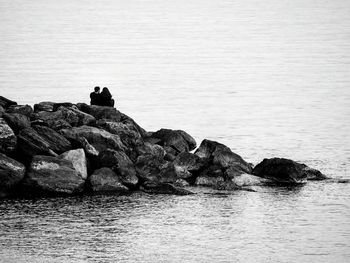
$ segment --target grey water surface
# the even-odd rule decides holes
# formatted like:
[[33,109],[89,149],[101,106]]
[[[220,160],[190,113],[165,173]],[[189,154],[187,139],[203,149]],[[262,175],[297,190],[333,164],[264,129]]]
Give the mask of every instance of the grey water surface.
[[[89,102],[89,94],[95,85],[108,86],[115,99],[117,108],[135,119],[141,126],[150,131],[161,128],[184,129],[200,143],[204,137],[224,143],[254,165],[263,159],[276,156],[290,158],[318,169],[333,178],[350,179],[350,1],[346,0],[171,0],[60,0],[0,0],[0,94],[23,104],[33,104],[42,101]],[[123,197],[103,196],[0,201],[0,262],[285,262],[350,262],[350,184],[329,182],[310,182],[303,187],[285,188],[260,187],[254,192],[223,192],[194,187],[196,195],[180,197],[172,196],[154,196],[138,193]]]

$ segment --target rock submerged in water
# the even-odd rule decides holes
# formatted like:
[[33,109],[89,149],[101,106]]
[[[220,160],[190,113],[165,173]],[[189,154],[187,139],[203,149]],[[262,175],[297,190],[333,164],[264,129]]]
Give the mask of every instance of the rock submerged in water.
[[44,156],[38,155],[34,156],[25,180],[24,184],[29,191],[25,194],[33,195],[42,194],[46,195],[59,194],[65,194],[70,195],[80,193],[84,190],[84,186],[85,182],[75,169],[70,161],[58,157]]
[[278,158],[266,159],[253,169],[252,165],[225,145],[215,141],[204,139],[196,151],[196,140],[183,130],[161,129],[155,132],[147,132],[131,118],[112,107],[92,106],[83,103],[75,104],[68,102],[63,103],[43,102],[34,105],[34,110],[28,105],[17,105],[17,103],[0,96],[0,196],[4,197],[11,193],[15,196],[27,195],[73,195],[85,192],[122,194],[140,190],[150,194],[163,194],[186,195],[192,193],[181,187],[190,186],[208,187],[220,190],[241,190],[245,187],[267,185],[304,183],[308,180],[322,180],[328,178],[319,171],[291,160]]
[[8,195],[11,191],[13,187],[17,185],[24,177],[25,173],[25,166],[19,162],[11,158],[10,158],[4,154],[0,153],[0,197],[4,197]]
[[260,163],[253,168],[253,174],[260,177],[272,180],[279,183],[284,183],[301,184],[306,183],[308,179],[311,180],[322,180],[328,178],[317,170],[310,168],[304,164],[301,164],[289,159],[279,158],[272,158],[270,159],[265,159]]

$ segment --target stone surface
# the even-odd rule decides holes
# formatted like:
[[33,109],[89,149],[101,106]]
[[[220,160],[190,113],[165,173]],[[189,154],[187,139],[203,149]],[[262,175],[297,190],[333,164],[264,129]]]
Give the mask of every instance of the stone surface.
[[52,129],[48,127],[37,125],[39,126],[33,126],[34,130],[48,143],[50,149],[54,151],[55,153],[59,154],[68,151],[72,149],[72,146],[70,142],[63,136]]
[[127,155],[122,151],[116,151],[111,149],[107,149],[107,150],[100,152],[99,156],[98,157],[100,164],[101,167],[110,167],[121,179],[124,185],[128,186],[129,187],[134,187],[137,185],[138,181],[138,177],[136,176],[136,172],[135,167],[133,163]]
[[193,176],[197,173],[202,169],[203,169],[206,164],[203,160],[196,155],[188,152],[183,152],[185,153],[180,153],[176,158],[173,163],[175,167],[175,168],[178,178],[189,178]]
[[164,158],[166,153],[162,146],[156,144],[152,144],[148,142],[145,142],[145,143],[137,147],[137,152],[138,156],[143,155],[151,155],[156,157],[157,158],[162,159]]
[[13,159],[8,157],[0,152],[0,192],[6,192],[16,185],[17,184],[24,178],[25,172],[25,166],[19,162]]
[[100,154],[99,153],[84,137],[81,138],[79,138],[78,143],[79,147],[82,147],[84,149],[85,153],[88,157],[96,157]]
[[80,127],[74,127],[71,129],[63,129],[59,132],[69,140],[73,140],[78,141],[83,137],[99,152],[105,150],[109,148],[116,150],[120,150],[124,151],[126,148],[121,141],[118,135],[112,134],[102,129],[85,125]]
[[5,109],[6,109],[12,105],[17,105],[17,103],[9,99],[2,96],[0,96],[0,106],[4,108]]
[[16,149],[17,143],[17,139],[13,131],[7,123],[3,118],[0,118],[0,152],[6,153],[10,153],[14,151]]
[[274,181],[267,179],[263,178],[249,174],[241,174],[232,178],[231,181],[232,182],[237,186],[239,187],[248,186],[260,186],[270,184]]
[[225,181],[225,176],[223,172],[221,167],[216,165],[212,165],[204,169],[196,179],[195,181],[195,185],[212,187],[216,188],[219,183]]
[[1,106],[0,107],[0,119],[5,112],[5,109]]
[[215,141],[207,140],[206,139],[202,141],[200,147],[196,150],[195,154],[201,158],[209,160],[215,165],[218,165],[223,168],[227,168],[233,166],[242,171],[242,173],[251,173],[252,169],[251,164],[247,163],[242,157],[237,154],[233,153],[228,147],[222,144]]
[[87,162],[84,150],[82,149],[74,149],[76,150],[72,150],[65,152],[59,156],[61,157],[61,158],[72,162],[74,168],[77,172],[79,176],[81,176],[82,179],[87,179]]
[[[170,147],[176,151],[171,153],[172,154],[176,155],[182,152],[187,152],[190,150],[190,146],[187,141],[190,140],[187,137],[187,140],[183,137],[184,131],[165,129],[161,129],[152,134],[151,137],[152,138],[156,139],[154,142],[164,147],[167,152],[168,152],[166,148],[166,147]],[[195,140],[192,137],[193,141]],[[192,143],[191,146],[193,146]]]
[[32,107],[29,105],[12,105],[5,111],[8,113],[15,113],[24,115],[30,118],[34,112]]
[[84,187],[84,180],[78,174],[74,168],[71,162],[57,157],[45,156],[36,155],[38,156],[34,156],[28,172],[27,177],[24,184],[30,193],[35,194],[45,193],[50,194],[74,194],[82,192]]
[[273,158],[269,159],[265,159],[260,163],[253,169],[253,174],[257,176],[269,179],[279,183],[293,183],[291,184],[305,183],[307,179],[307,175],[304,171],[305,166],[293,161],[293,160],[281,158]]
[[134,130],[135,128],[142,137],[146,137],[147,136],[147,132],[140,126],[130,117],[127,115],[123,113],[119,113],[121,114],[121,117],[120,122],[129,126],[133,127]]
[[18,113],[5,113],[4,112],[3,117],[14,132],[16,134],[18,134],[22,129],[31,127],[30,126],[30,122],[29,117],[26,116]]
[[140,189],[145,192],[151,194],[162,194],[181,195],[188,195],[193,194],[193,193],[185,189],[179,188],[180,187],[176,187],[172,184],[168,183],[150,182],[148,181],[143,184]]
[[92,191],[95,192],[116,192],[123,193],[128,191],[127,187],[123,185],[122,181],[116,173],[115,173],[109,168],[104,167],[104,168],[99,169],[94,171],[92,175],[89,177],[88,181]]
[[74,127],[78,126],[94,124],[95,122],[96,121],[94,117],[83,112],[82,112],[75,107],[73,107],[67,108],[62,106],[57,109],[57,110],[52,112],[46,111],[42,111],[35,114],[35,119],[39,119],[49,124],[49,126],[52,126],[52,122],[53,123],[58,120],[62,120],[66,122],[70,125]]
[[119,122],[121,121],[121,113],[113,107],[101,106],[92,105],[88,105],[84,103],[78,103],[77,106],[79,110],[84,112],[93,116],[96,120],[105,119],[112,121]]
[[42,137],[32,128],[27,128],[22,130],[21,131],[17,137],[18,139],[18,148],[21,153],[27,156],[31,157],[35,155],[49,155],[53,156],[58,155],[50,149],[50,144]]
[[34,112],[46,111],[51,112],[53,111],[53,105],[56,103],[52,102],[44,101],[46,102],[41,102],[37,104],[34,104]]
[[325,175],[320,172],[320,171],[309,167],[304,164],[301,165],[304,166],[302,171],[305,175],[306,173],[307,180],[314,180],[316,181],[330,179]]

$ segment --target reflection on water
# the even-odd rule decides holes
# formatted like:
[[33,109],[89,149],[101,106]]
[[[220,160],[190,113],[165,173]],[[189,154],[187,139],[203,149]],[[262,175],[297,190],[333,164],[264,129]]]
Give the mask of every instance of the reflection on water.
[[[192,188],[198,194],[184,197],[161,195],[153,196],[141,193],[136,193],[130,196],[104,196],[38,199],[34,200],[3,200],[0,204],[0,258],[22,262],[28,258],[33,262],[110,262],[178,262],[185,259],[189,262],[205,262],[209,261],[222,262],[253,262],[257,259],[262,262],[298,262],[311,260],[313,262],[344,262],[350,255],[350,227],[348,223],[349,216],[350,184],[311,183],[299,188],[261,187],[255,192],[238,191],[234,192],[217,192],[202,188]],[[348,194],[340,196],[337,191]],[[321,196],[315,194],[322,192]]]

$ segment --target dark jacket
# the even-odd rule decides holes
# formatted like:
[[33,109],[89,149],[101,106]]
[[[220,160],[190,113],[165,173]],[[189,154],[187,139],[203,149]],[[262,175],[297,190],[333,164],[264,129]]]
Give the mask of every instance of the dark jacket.
[[100,96],[101,98],[100,93],[92,92],[90,94],[90,100],[91,98],[90,104],[93,105],[100,105],[100,100],[101,102]]

